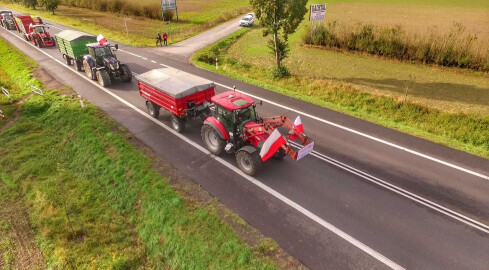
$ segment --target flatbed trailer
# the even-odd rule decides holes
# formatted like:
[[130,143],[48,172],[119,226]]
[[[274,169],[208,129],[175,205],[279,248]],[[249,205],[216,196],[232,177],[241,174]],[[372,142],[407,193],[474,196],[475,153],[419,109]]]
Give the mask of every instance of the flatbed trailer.
[[215,94],[215,84],[210,81],[188,73],[171,68],[164,68],[160,69],[155,69],[136,76],[139,90],[141,96],[146,99],[146,106],[150,115],[156,118],[159,116],[160,107],[171,113],[170,119],[172,128],[181,133],[185,128],[185,123],[188,119],[195,118],[201,118],[203,121],[209,112],[208,104],[210,104],[212,98]]

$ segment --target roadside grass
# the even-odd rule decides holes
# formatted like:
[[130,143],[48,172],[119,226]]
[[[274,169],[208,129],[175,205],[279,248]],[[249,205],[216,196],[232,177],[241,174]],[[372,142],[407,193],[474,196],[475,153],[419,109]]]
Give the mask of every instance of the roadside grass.
[[[338,111],[407,133],[487,158],[489,157],[489,116],[486,111],[485,115],[469,113],[452,113],[412,101],[410,90],[416,85],[405,86],[409,95],[384,96],[382,91],[367,93],[341,81],[323,78],[309,73],[313,68],[302,71],[304,75],[295,74],[290,78],[279,80],[273,79],[270,73],[270,68],[261,66],[266,61],[257,56],[254,61],[249,62],[233,58],[233,53],[228,49],[243,41],[241,39],[254,34],[253,30],[244,30],[228,37],[197,52],[191,59],[194,64],[209,71],[216,72],[214,65],[210,61],[209,56],[220,58],[220,68],[218,73],[280,93],[318,105]],[[238,49],[244,53],[255,52],[253,46],[258,46],[252,37],[247,43],[251,48],[244,46]],[[301,61],[286,65],[292,67],[299,65]],[[407,66],[396,67],[397,71]],[[474,102],[480,102],[481,95],[478,100],[474,98]],[[318,57],[316,51],[311,57]],[[400,63],[381,62],[396,65]],[[450,73],[446,76],[452,76],[457,73]],[[291,57],[290,61],[298,61]],[[469,77],[473,79],[478,77]]]
[[[45,96],[33,95],[20,104],[22,113],[14,125],[0,133],[0,202],[8,206],[12,199],[25,202],[31,225],[48,268],[59,269],[206,269],[210,268],[227,269],[274,269],[274,262],[260,250],[249,247],[238,237],[231,227],[221,220],[213,204],[204,205],[184,198],[174,191],[167,179],[162,178],[152,166],[151,161],[126,140],[131,136],[94,106],[85,101],[86,108],[81,108],[76,95],[60,95],[58,90],[44,90]],[[7,74],[24,64],[24,70],[30,70],[29,65],[21,61],[18,66],[0,62],[0,66]],[[0,249],[7,258],[16,254],[6,252],[4,246],[11,246],[10,242],[1,243]],[[24,72],[24,76],[12,82],[22,84],[33,79]]]
[[213,1],[204,5],[201,11],[189,10],[191,11],[179,10],[180,23],[174,21],[170,23],[133,16],[131,21],[127,21],[128,33],[126,33],[124,18],[129,16],[115,13],[94,11],[89,9],[65,6],[61,5],[57,10],[55,16],[50,12],[37,9],[35,10],[16,4],[1,0],[0,5],[22,12],[36,15],[56,23],[68,26],[89,33],[96,35],[101,33],[107,38],[123,44],[139,47],[151,47],[155,46],[155,38],[158,33],[166,32],[169,36],[168,43],[172,44],[188,38],[242,14],[250,10],[250,8],[243,4],[235,4],[236,0],[227,0]]

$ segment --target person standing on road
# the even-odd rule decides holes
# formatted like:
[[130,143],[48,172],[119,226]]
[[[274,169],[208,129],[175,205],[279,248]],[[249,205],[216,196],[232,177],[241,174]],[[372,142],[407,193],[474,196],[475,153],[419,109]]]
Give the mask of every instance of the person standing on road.
[[164,33],[163,36],[164,45],[167,46],[167,39],[168,37],[166,33]]
[[156,39],[156,47],[158,47],[158,42],[161,47],[162,45],[162,38],[160,33],[158,33]]

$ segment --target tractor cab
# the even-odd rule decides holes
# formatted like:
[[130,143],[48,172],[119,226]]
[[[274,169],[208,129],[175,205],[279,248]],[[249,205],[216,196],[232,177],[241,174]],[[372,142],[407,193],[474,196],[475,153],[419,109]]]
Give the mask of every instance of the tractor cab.
[[249,97],[243,94],[233,91],[228,91],[217,95],[213,96],[211,100],[215,104],[214,113],[215,117],[223,124],[227,131],[234,131],[234,127],[238,130],[242,130],[243,125],[249,122],[253,121],[257,121],[257,117],[255,109],[255,104],[253,100]]
[[46,33],[45,29],[43,25],[33,25],[31,24],[29,28],[30,28],[30,32],[40,34]]
[[[91,43],[86,45],[87,47],[88,53],[96,62],[98,66],[104,66],[107,64],[112,67],[113,64],[114,66],[113,68],[117,69],[119,68],[115,66],[118,61],[116,56],[113,52],[111,48],[108,44],[104,45],[100,45],[99,43]],[[103,63],[105,62],[103,61],[107,62],[109,63]]]

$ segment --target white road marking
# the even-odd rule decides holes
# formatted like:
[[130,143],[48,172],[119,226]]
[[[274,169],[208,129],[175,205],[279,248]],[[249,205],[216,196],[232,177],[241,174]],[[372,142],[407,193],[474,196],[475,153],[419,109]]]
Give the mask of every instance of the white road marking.
[[44,51],[34,46],[15,34],[8,32],[22,41],[28,44],[66,68],[79,76],[111,96],[135,111],[184,141],[191,145],[202,152],[249,181],[276,198],[290,206],[317,223],[340,237],[378,260],[393,269],[400,270],[404,268],[384,256],[326,221],[288,198],[254,178],[245,174],[233,165],[219,157],[213,155],[206,149],[179,133],[178,133],[168,126],[160,122],[146,113],[120,97],[106,89],[90,79],[65,64],[61,61],[55,58]]
[[141,59],[145,60],[149,60],[147,58],[143,57],[141,57]]
[[150,61],[153,63],[158,63],[156,61],[152,60]]
[[[246,94],[251,97],[255,98],[284,109],[306,116],[310,118],[324,123],[347,131],[367,138],[412,154],[435,162],[464,172],[481,178],[489,181],[489,176],[482,174],[442,160],[430,156],[393,143],[384,140],[376,137],[341,125],[321,118],[307,113],[299,110],[294,109],[278,103],[262,98],[258,96],[247,93],[247,92],[236,89],[236,91],[242,93]],[[215,82],[215,84],[227,89],[232,90],[234,88],[220,83]],[[160,64],[161,66],[175,68],[167,65]]]
[[[394,185],[369,174],[344,163],[313,150],[311,155],[330,164],[349,172],[373,183],[383,187],[400,195],[423,205],[438,212],[448,216],[468,225],[485,233],[489,233],[489,226],[468,217],[420,196]],[[295,148],[302,148],[302,146],[295,142],[289,141]]]
[[52,25],[54,24],[49,23],[49,25],[48,23],[49,27],[52,27],[60,30],[64,30],[66,29],[60,28],[59,27]]

